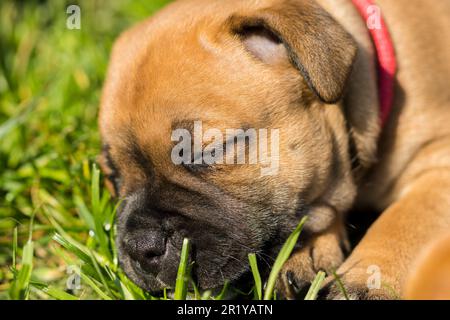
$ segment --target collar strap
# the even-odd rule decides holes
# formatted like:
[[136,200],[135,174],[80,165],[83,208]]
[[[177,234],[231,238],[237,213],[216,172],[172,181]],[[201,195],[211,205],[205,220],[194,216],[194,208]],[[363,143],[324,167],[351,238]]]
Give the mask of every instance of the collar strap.
[[381,125],[384,127],[388,119],[392,109],[394,94],[394,80],[397,69],[397,64],[394,46],[387,26],[378,6],[376,5],[374,0],[352,0],[353,4],[355,5],[363,19],[367,22],[368,29],[375,47],[377,56],[378,64],[377,68],[378,74],[378,87],[379,93],[380,115]]

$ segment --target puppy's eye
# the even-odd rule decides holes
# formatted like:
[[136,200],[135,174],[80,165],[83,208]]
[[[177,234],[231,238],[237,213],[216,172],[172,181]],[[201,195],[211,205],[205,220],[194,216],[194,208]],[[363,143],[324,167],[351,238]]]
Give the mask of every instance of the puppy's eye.
[[204,173],[205,171],[213,169],[214,167],[213,165],[209,165],[205,163],[201,164],[183,164],[183,167],[187,170],[192,173]]
[[[206,157],[215,157],[216,155],[216,149],[213,149],[210,153],[206,154],[203,152],[196,154],[192,153],[191,156],[191,163],[189,164],[184,163],[182,164],[184,168],[190,172],[195,174],[196,173],[200,174],[201,173],[206,173],[213,170],[218,170],[220,166],[216,163],[214,163],[213,159],[209,158],[209,163],[206,159]],[[221,154],[223,155],[223,151]]]

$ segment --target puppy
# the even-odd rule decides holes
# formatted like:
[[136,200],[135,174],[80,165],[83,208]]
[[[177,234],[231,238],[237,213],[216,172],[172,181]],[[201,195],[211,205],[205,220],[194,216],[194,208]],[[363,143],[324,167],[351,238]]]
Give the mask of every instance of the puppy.
[[[104,146],[100,162],[114,193],[124,200],[119,214],[117,243],[121,265],[132,280],[146,290],[157,291],[174,285],[182,241],[187,236],[193,244],[194,277],[202,289],[220,287],[225,280],[238,281],[248,270],[247,255],[257,252],[263,266],[270,266],[280,246],[303,216],[309,217],[299,245],[281,273],[277,287],[280,294],[290,299],[311,281],[318,270],[337,271],[350,296],[359,300],[403,297],[406,275],[422,248],[450,227],[450,58],[450,1],[377,0],[390,30],[398,62],[393,110],[385,126],[381,128],[377,84],[376,57],[366,24],[351,1],[345,0],[184,0],[174,2],[154,16],[125,32],[115,43],[102,97],[99,124]],[[195,122],[202,122],[202,132],[213,130],[222,134],[229,128],[279,130],[276,174],[262,175],[262,164],[173,163],[173,131],[180,130],[195,135]],[[348,246],[345,219],[349,209],[379,211],[380,216],[348,258],[344,259]],[[372,266],[377,268],[379,286],[367,286]],[[343,297],[335,284],[330,284],[328,299],[338,299]]]

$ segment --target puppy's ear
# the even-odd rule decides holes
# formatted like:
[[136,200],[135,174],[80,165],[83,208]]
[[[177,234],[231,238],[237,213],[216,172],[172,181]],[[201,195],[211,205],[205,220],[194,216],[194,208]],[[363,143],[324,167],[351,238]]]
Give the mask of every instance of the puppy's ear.
[[232,32],[240,36],[247,51],[262,61],[269,64],[277,64],[287,60],[299,70],[313,92],[323,101],[327,103],[334,103],[342,98],[345,85],[351,71],[357,48],[353,39],[328,13],[312,0],[299,0],[295,1],[281,0],[269,7],[252,12],[232,16],[229,20]]

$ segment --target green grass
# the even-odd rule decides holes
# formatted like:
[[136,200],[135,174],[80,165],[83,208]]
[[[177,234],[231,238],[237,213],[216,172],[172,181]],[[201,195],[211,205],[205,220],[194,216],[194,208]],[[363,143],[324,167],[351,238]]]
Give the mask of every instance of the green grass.
[[[22,1],[2,0],[0,4],[0,299],[168,299],[172,293],[165,291],[161,297],[154,297],[133,284],[119,268],[114,242],[115,234],[114,220],[118,205],[103,187],[102,178],[95,164],[100,145],[97,129],[98,104],[112,43],[121,31],[150,15],[165,4],[168,0],[134,1],[80,0],[82,23],[82,30],[67,30],[66,25],[66,1]],[[183,250],[176,286],[173,298],[220,299],[227,297],[232,287],[228,282],[219,294],[214,297],[210,291],[199,292],[189,275],[190,263],[187,259],[189,247],[186,243]],[[300,224],[283,249],[275,264],[264,291],[264,298],[272,300],[276,277],[300,235]],[[256,256],[249,257],[251,269],[255,278],[255,287],[250,294],[256,299],[263,299],[263,283],[257,267]]]
[[304,225],[306,221],[306,217],[304,217],[293,232],[288,238],[282,248],[279,254],[272,267],[267,284],[264,295],[264,300],[272,300],[273,296],[275,284],[279,274],[284,264],[290,256],[296,244]]
[[176,280],[176,284],[175,288],[174,297],[175,300],[185,300],[187,296],[189,276],[189,263],[188,259],[189,255],[189,248],[190,244],[188,239],[184,239],[181,254],[179,267]]
[[326,273],[322,271],[320,271],[316,276],[311,285],[304,299],[307,300],[316,300],[320,289],[322,284],[325,279],[326,275]]
[[255,253],[251,253],[250,255],[249,253],[249,262],[253,276],[254,280],[254,299],[257,300],[261,300],[262,298],[262,281],[258,267],[257,262],[256,254]]

